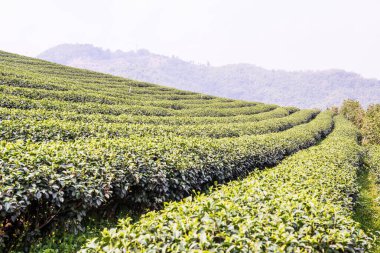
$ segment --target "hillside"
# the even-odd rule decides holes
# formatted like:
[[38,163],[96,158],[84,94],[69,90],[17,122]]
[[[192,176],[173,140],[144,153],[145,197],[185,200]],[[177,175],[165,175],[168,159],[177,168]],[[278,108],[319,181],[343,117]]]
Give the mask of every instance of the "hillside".
[[153,252],[169,250],[173,252],[209,251],[232,252],[333,252],[366,252],[370,247],[372,238],[353,220],[352,213],[358,191],[357,177],[361,167],[363,151],[358,142],[359,131],[349,122],[331,111],[322,111],[227,99],[165,87],[57,64],[0,51],[0,252]]
[[300,71],[290,72],[278,70],[268,70],[249,64],[239,64],[216,67],[187,62],[175,57],[170,57],[154,54],[146,50],[142,50],[126,52],[118,51],[113,52],[89,45],[82,45],[64,44],[50,49],[40,54],[39,58],[66,65],[93,70],[148,82],[155,83],[186,90],[204,93],[218,96],[251,101],[257,101],[304,108],[323,108],[334,105],[339,106],[345,98],[357,99],[365,106],[380,101],[380,81],[372,79],[366,79],[357,74],[338,70],[314,71]]

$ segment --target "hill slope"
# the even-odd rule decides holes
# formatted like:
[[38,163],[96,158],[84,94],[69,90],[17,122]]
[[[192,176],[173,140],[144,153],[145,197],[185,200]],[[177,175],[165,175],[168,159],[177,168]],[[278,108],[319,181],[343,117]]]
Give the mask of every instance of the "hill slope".
[[332,123],[331,115],[313,110],[298,110],[294,108],[282,108],[275,105],[231,100],[178,90],[94,72],[72,68],[40,60],[20,56],[0,51],[0,175],[8,175],[0,177],[0,210],[1,220],[0,233],[10,237],[0,237],[0,243],[11,244],[22,238],[32,238],[42,230],[56,225],[77,227],[89,211],[109,207],[111,203],[127,203],[138,209],[160,207],[164,201],[181,199],[194,190],[200,190],[215,181],[224,182],[246,174],[254,168],[276,163],[286,155],[313,144],[331,131]]
[[[182,217],[201,223],[184,222],[172,216],[165,207],[160,213],[169,219],[153,219],[164,223],[153,226],[169,233],[161,239],[148,235],[144,225],[152,224],[147,217],[157,211],[140,218],[140,224],[123,226],[128,232],[121,231],[112,237],[116,244],[106,236],[110,234],[105,229],[97,252],[109,252],[112,247],[121,248],[114,251],[140,251],[146,246],[156,248],[168,247],[188,252],[192,249],[232,249],[248,251],[253,247],[265,251],[272,249],[276,251],[330,251],[337,249],[364,252],[370,240],[349,216],[357,190],[356,179],[362,152],[357,143],[358,134],[354,127],[342,118],[334,118],[332,111],[304,110],[254,102],[246,102],[209,96],[69,67],[0,51],[0,251],[17,251],[21,245],[24,251],[29,251],[29,245],[55,229],[56,233],[44,237],[48,242],[40,240],[40,246],[50,252],[72,252],[82,247],[73,232],[89,226],[89,215],[95,221],[101,221],[105,216],[114,217],[120,206],[141,214],[144,210],[164,208],[164,202],[170,201],[172,207],[180,200],[196,191],[212,191],[209,186],[243,178],[253,171],[255,176],[230,187],[215,189],[213,196],[223,201],[213,207],[214,200],[200,201],[187,207],[178,202],[180,210],[190,212]],[[272,169],[263,169],[276,165],[287,156],[317,144],[321,145],[295,156],[282,165]],[[239,191],[224,194],[223,189],[234,189]],[[63,231],[69,233],[69,241],[61,236]],[[124,235],[139,236],[131,241]],[[200,219],[192,219],[199,209]],[[229,203],[239,204],[239,208],[232,207]],[[36,252],[43,252],[37,244]],[[243,220],[249,222],[239,227]],[[163,224],[173,224],[166,229]],[[87,246],[94,249],[93,243]],[[141,238],[138,231],[143,231]]]
[[181,89],[194,91],[219,96],[252,101],[256,101],[309,108],[315,107],[322,108],[334,105],[340,105],[343,100],[348,98],[357,99],[365,106],[380,101],[380,81],[372,79],[366,79],[357,74],[338,70],[293,72],[268,70],[249,64],[239,64],[216,67],[196,64],[173,57],[168,57],[151,53],[145,50],[126,52],[119,51],[113,52],[89,45],[80,45],[64,44],[50,49],[40,54],[39,58],[66,65],[103,72],[138,80],[165,85]]

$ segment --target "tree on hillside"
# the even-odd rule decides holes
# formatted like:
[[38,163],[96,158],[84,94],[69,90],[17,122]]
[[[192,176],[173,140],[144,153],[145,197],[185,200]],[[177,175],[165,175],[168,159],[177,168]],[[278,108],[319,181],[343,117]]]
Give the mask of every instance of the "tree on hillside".
[[375,105],[370,105],[367,110],[365,117],[364,116],[362,131],[364,138],[364,142],[367,143],[376,144],[380,144],[380,104],[373,104]]
[[354,123],[358,128],[362,128],[363,124],[363,120],[365,115],[365,111],[364,110],[358,101],[350,99],[346,100],[345,99],[340,109],[340,114],[341,114],[346,118]]

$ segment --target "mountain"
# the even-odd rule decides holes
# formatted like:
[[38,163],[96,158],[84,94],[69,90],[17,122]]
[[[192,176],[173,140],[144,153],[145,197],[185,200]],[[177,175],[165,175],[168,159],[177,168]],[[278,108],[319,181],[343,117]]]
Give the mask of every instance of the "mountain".
[[169,57],[152,53],[144,49],[129,52],[104,50],[89,44],[62,44],[47,50],[39,55],[38,58],[70,66],[103,72],[138,80],[159,84],[186,90],[200,92],[218,96],[244,100],[295,106],[306,108],[316,107],[322,108],[340,104],[345,99],[349,98],[359,100],[364,106],[380,102],[380,81],[375,79],[367,79],[355,73],[335,69],[320,71],[297,71],[269,70],[249,64],[236,64],[217,67],[208,65],[196,64],[173,57]]

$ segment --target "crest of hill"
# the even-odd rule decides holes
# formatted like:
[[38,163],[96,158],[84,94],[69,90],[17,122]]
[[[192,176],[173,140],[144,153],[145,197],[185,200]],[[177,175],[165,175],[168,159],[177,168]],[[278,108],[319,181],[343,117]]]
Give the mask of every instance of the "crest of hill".
[[346,98],[359,100],[365,106],[380,101],[380,81],[375,79],[367,79],[355,73],[335,69],[320,71],[295,71],[291,72],[279,70],[269,70],[249,64],[236,64],[217,67],[199,64],[182,60],[176,57],[169,57],[152,53],[144,49],[126,52],[105,50],[89,44],[63,44],[47,50],[37,57],[42,59],[70,66],[88,69],[125,77],[137,80],[165,85],[181,89],[236,99],[296,106],[303,108],[317,107],[322,108],[340,104]]

